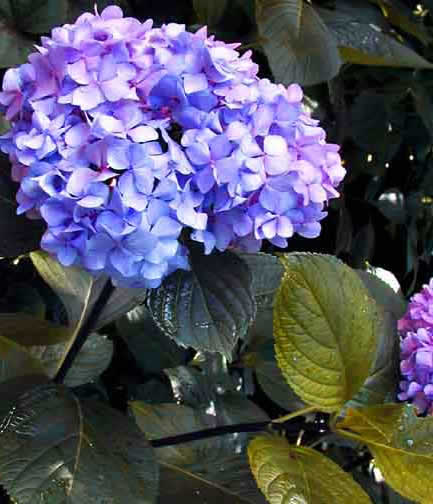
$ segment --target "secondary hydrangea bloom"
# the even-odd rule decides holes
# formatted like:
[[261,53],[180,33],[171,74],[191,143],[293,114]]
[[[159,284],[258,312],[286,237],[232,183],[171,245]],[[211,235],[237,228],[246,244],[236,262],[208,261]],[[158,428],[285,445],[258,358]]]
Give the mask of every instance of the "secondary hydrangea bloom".
[[206,254],[234,246],[251,252],[259,249],[264,238],[283,248],[294,233],[313,238],[318,236],[328,200],[338,196],[336,189],[345,174],[336,145],[326,143],[324,130],[302,110],[302,92],[298,84],[286,88],[257,77],[258,69],[249,52],[240,55],[237,44],[226,44],[208,36],[205,27],[193,34],[177,23],[154,28],[151,20],[142,23],[132,18],[124,18],[121,9],[112,5],[99,14],[84,13],[75,23],[52,30],[51,38],[43,37],[37,52],[29,56],[28,63],[7,71],[0,94],[0,106],[13,126],[0,140],[0,147],[12,160],[12,176],[20,185],[17,212],[44,219],[48,227],[40,244],[64,265],[79,265],[92,272],[107,271],[117,285],[157,287],[165,276],[179,268],[188,268],[187,239],[202,242]]
[[433,414],[433,278],[428,285],[424,285],[422,290],[411,298],[406,315],[399,321],[398,326],[402,336],[401,347],[401,372],[404,379],[400,383],[401,392],[398,396],[400,400],[412,400],[419,413]]

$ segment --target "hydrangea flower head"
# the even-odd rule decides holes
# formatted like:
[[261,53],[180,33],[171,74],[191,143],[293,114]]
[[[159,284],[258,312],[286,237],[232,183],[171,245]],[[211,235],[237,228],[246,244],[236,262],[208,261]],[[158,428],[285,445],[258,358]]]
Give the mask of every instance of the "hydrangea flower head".
[[205,28],[190,34],[183,25],[169,24],[154,28],[151,19],[143,23],[133,18],[124,18],[121,9],[111,5],[98,14],[85,13],[73,24],[55,28],[24,65],[6,72],[0,97],[0,109],[12,123],[11,130],[0,139],[0,146],[12,162],[12,178],[20,183],[18,213],[26,213],[29,218],[42,218],[48,226],[40,246],[57,257],[63,265],[79,265],[94,273],[105,271],[118,286],[157,287],[165,276],[180,268],[188,269],[187,239],[203,243],[205,254],[235,246],[251,252],[260,249],[263,238],[282,248],[294,233],[311,238],[318,236],[328,200],[338,196],[336,188],[345,175],[336,145],[326,143],[324,130],[302,108],[302,90],[296,83],[286,88],[257,77],[258,68],[248,52],[240,55],[237,44],[227,44],[208,36]]
[[411,400],[419,413],[433,414],[433,278],[428,285],[424,285],[422,290],[411,298],[406,315],[397,324],[402,337],[401,344],[401,362],[400,366],[403,379],[400,383],[401,391],[397,397],[401,400]]

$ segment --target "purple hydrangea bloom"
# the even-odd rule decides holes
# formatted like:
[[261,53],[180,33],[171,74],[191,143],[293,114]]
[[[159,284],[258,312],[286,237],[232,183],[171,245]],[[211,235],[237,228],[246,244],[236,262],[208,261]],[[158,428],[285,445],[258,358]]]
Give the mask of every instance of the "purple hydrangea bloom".
[[433,414],[433,278],[428,285],[424,285],[422,290],[411,298],[406,314],[397,324],[402,337],[401,344],[401,362],[400,366],[403,379],[400,383],[401,391],[397,397],[401,400],[411,400],[419,413]]
[[302,108],[302,91],[296,83],[286,88],[257,77],[258,67],[251,59],[251,51],[240,55],[237,44],[227,44],[207,35],[206,27],[189,34],[183,25],[171,23],[156,29],[150,20],[142,23],[132,18],[124,18],[121,9],[112,5],[99,14],[84,13],[74,24],[55,28],[24,65],[7,71],[0,94],[0,109],[12,123],[11,130],[0,138],[0,149],[11,157],[13,179],[20,183],[18,213],[45,220],[47,228],[40,245],[64,265],[79,265],[94,273],[105,271],[118,286],[157,287],[165,276],[178,269],[188,269],[188,253],[185,244],[188,238],[203,243],[205,253],[235,247],[251,252],[260,249],[263,238],[282,248],[294,233],[311,238],[318,236],[328,200],[338,196],[336,189],[345,174],[336,145],[326,143],[325,132]]

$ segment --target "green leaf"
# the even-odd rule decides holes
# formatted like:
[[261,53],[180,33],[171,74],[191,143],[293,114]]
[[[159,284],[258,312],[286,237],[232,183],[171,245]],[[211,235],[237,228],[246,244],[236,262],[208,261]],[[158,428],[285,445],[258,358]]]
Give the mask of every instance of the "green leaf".
[[118,332],[126,343],[141,369],[145,373],[159,373],[162,369],[175,367],[187,362],[187,352],[179,346],[156,326],[148,310],[143,306],[138,306],[116,321]]
[[188,366],[178,366],[174,368],[165,369],[164,372],[169,378],[175,399],[179,403],[195,407],[204,403],[208,404],[212,401],[216,400],[223,394],[236,391],[236,387],[240,384],[234,377],[229,374],[226,361],[220,354],[208,353],[202,356],[203,360],[199,363],[195,363]]
[[311,503],[318,504],[371,504],[370,499],[357,483],[335,463],[319,452],[308,447],[299,446],[291,446],[283,437],[269,436],[258,436],[249,444],[248,453],[251,469],[259,487],[262,491],[270,504],[292,503],[307,504]]
[[50,32],[53,27],[65,24],[68,12],[68,0],[13,0],[12,5],[12,10],[15,20],[21,31],[38,34]]
[[217,25],[221,19],[226,9],[228,4],[228,0],[221,0],[217,1],[211,0],[193,0],[193,5],[194,9],[197,14],[200,23],[208,26],[213,27]]
[[[103,276],[94,278],[83,269],[63,266],[55,259],[44,252],[31,253],[31,258],[37,270],[44,280],[57,294],[66,308],[70,325],[76,325],[79,321],[83,322],[92,309],[105,284],[107,277]],[[96,330],[115,320],[139,304],[143,302],[146,296],[146,289],[116,288],[109,301],[100,316],[95,326]]]
[[155,504],[157,485],[157,467],[154,462],[152,450],[132,420],[101,403],[83,402],[81,411],[79,403],[65,387],[49,384],[32,388],[22,395],[10,394],[6,403],[0,387],[1,407],[1,418],[5,427],[0,435],[2,449],[0,453],[0,481],[11,496],[21,504],[47,501],[51,504],[73,504],[109,502],[113,504]]
[[417,417],[412,407],[404,404],[386,404],[360,409],[349,409],[344,419],[335,425],[338,433],[344,436],[357,439],[367,444],[375,460],[375,464],[381,471],[386,482],[402,495],[410,499],[423,503],[430,502],[433,489],[431,475],[433,468],[433,417],[421,418]]
[[81,452],[81,461],[77,474],[76,493],[72,493],[72,504],[95,503],[125,504],[155,504],[157,500],[158,484],[158,468],[153,450],[133,420],[99,401],[83,401],[82,406],[84,417],[84,436]]
[[280,284],[283,274],[283,268],[278,258],[272,254],[260,253],[239,253],[239,255],[247,264],[252,274],[252,288],[256,301],[258,310],[265,309],[273,306],[274,296]]
[[61,326],[25,313],[0,313],[0,335],[10,339],[19,344],[24,346],[43,345],[52,345],[68,341],[71,336],[71,331],[68,327]]
[[370,265],[367,271],[357,270],[357,272],[364,284],[375,301],[383,307],[385,311],[393,315],[394,319],[399,319],[403,317],[406,312],[407,306],[407,302],[403,296],[398,282],[394,275],[390,272],[381,268],[377,268]]
[[[10,164],[2,157],[0,157],[0,257],[16,257],[39,248],[40,240],[44,230],[43,224],[37,220],[31,220],[22,215],[20,216],[16,215],[17,204],[15,198],[18,186],[10,180]],[[0,68],[3,66],[13,66],[17,64],[22,63],[25,59],[17,59],[8,63],[9,60],[3,58],[1,51],[6,47],[6,43],[2,39],[8,33],[3,26],[0,18]],[[13,57],[13,53],[14,49],[8,48],[11,53],[8,57]]]
[[[244,434],[228,435],[190,442],[157,449],[156,454],[164,475],[161,488],[161,499],[171,503],[176,491],[176,501],[183,502],[193,487],[202,500],[196,502],[204,502],[207,496],[212,503],[217,496],[226,504],[264,504],[263,499],[256,487],[249,471],[244,450],[248,436]],[[139,402],[129,403],[139,426],[151,439],[177,435],[222,425],[268,420],[267,416],[251,402],[239,395],[225,395],[212,404],[204,404],[199,408],[173,404],[149,405]]]
[[[70,387],[74,387],[94,381],[108,368],[113,356],[113,342],[104,335],[97,333],[91,333],[76,357],[71,367],[68,371],[64,380],[64,384]],[[50,366],[47,361],[47,355],[46,353],[43,362],[46,369]]]
[[386,218],[393,224],[405,224],[407,217],[405,202],[405,198],[402,192],[396,188],[392,188],[385,191],[379,196],[378,200],[373,202],[373,203]]
[[[374,6],[364,6],[360,9],[345,2],[339,1],[336,10],[331,10],[319,8],[318,11],[328,27],[336,38],[342,59],[346,62],[365,65],[373,65],[397,67],[422,68],[432,68],[432,64],[408,47],[399,42],[391,36],[383,32],[382,28],[375,23],[377,13]],[[359,12],[364,11],[361,18]],[[367,16],[371,11],[371,19]]]
[[413,84],[410,88],[410,90],[413,100],[416,112],[417,112],[427,130],[431,138],[433,138],[433,102],[431,98],[431,94],[428,89],[420,84]]
[[370,153],[385,152],[391,158],[400,145],[402,138],[400,128],[397,117],[400,121],[400,117],[395,115],[394,105],[397,98],[392,95],[384,96],[368,90],[358,94],[350,111],[350,132],[352,137],[358,145]]
[[402,2],[398,0],[368,0],[372,3],[380,7],[384,16],[390,24],[415,37],[426,46],[431,42],[431,38],[425,25],[423,25],[423,18],[420,16],[415,16],[413,10]]
[[255,304],[252,291],[252,276],[247,266],[237,255],[228,252],[206,256],[200,253],[192,256],[192,271],[178,271],[166,279],[160,288],[151,290],[149,296],[149,305],[152,316],[162,331],[172,338],[180,345],[211,352],[220,352],[230,359],[232,351],[238,339],[244,335],[255,314]]
[[7,382],[0,385],[0,423],[3,427],[0,432],[0,482],[7,491],[10,497],[20,504],[31,504],[44,501],[42,497],[54,494],[58,498],[49,502],[60,502],[59,497],[63,496],[63,502],[73,486],[73,479],[79,462],[82,433],[82,416],[79,402],[66,387],[52,384],[42,384],[31,387],[27,383],[27,390],[21,390],[17,387],[13,396],[10,391],[18,382]]
[[265,393],[276,403],[281,407],[289,411],[294,411],[305,407],[305,403],[299,398],[289,386],[276,362],[273,341],[271,340],[260,348],[255,361],[254,370],[259,384]]
[[[55,259],[43,252],[31,253],[31,258],[37,270],[48,285],[52,288],[62,301],[68,314],[69,323],[73,330],[70,339],[63,344],[44,350],[56,356],[49,358],[50,366],[50,375],[54,376],[60,367],[77,336],[82,325],[91,312],[95,303],[102,291],[107,280],[105,276],[95,278],[82,269],[76,268],[67,268],[63,266]],[[96,323],[95,330],[111,322],[125,313],[144,300],[146,293],[146,289],[136,289],[116,288],[108,301]],[[54,362],[58,362],[56,368],[51,367]]]
[[17,377],[28,375],[44,375],[44,371],[41,365],[37,360],[33,358],[27,350],[13,341],[6,338],[0,335],[0,384]]
[[[64,384],[70,387],[73,387],[88,383],[98,378],[106,369],[109,365],[111,361],[113,353],[113,343],[106,336],[96,333],[91,333],[75,359],[64,380]],[[64,358],[65,344],[59,344],[47,346],[33,346],[28,348],[28,352],[41,363],[45,372],[50,378],[54,377]]]
[[345,402],[355,396],[368,376],[376,348],[376,341],[379,328],[376,303],[369,297],[368,292],[355,272],[334,257],[325,255],[301,253],[283,255],[282,259],[286,272],[276,298],[274,310],[274,328],[275,346],[278,364],[290,386],[306,403],[316,406],[322,411],[339,411]]
[[330,80],[338,73],[341,63],[335,39],[322,20],[317,12],[310,4],[297,0],[256,0],[256,19],[263,48],[276,81],[288,85],[295,82],[304,85],[310,85]]
[[[32,41],[23,36],[13,28],[9,21],[0,15],[0,68],[7,68],[16,66],[25,62],[29,54],[34,50]],[[3,196],[3,181],[1,181],[0,188],[0,196]],[[26,218],[21,216],[21,220]],[[3,222],[3,216],[1,220]]]

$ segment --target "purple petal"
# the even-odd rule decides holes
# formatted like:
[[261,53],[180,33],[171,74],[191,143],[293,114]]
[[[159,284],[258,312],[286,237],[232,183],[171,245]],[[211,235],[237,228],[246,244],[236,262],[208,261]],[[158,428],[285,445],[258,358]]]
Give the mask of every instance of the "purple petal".
[[184,82],[184,88],[186,93],[188,94],[206,90],[208,87],[208,80],[205,74],[202,73],[198,74],[183,74]]
[[276,135],[267,135],[264,140],[264,150],[266,154],[273,156],[283,156],[288,153],[288,149],[286,141],[283,137]]
[[67,67],[67,71],[70,77],[77,83],[81,85],[87,85],[91,83],[91,78],[87,69],[85,59],[81,59],[76,62],[68,65]]
[[161,238],[168,237],[177,237],[182,229],[182,225],[175,220],[167,216],[162,216],[155,224],[152,229],[152,233]]
[[79,106],[83,110],[90,110],[94,108],[100,104],[104,102],[104,97],[99,88],[96,84],[92,83],[86,86],[81,86],[76,89],[73,93],[73,104]]
[[90,133],[90,128],[88,124],[84,123],[79,123],[74,126],[67,131],[65,135],[65,143],[71,147],[78,147],[83,144],[86,143]]
[[210,160],[210,153],[209,146],[206,144],[197,142],[186,149],[187,156],[191,162],[196,165],[202,165],[207,164]]
[[103,92],[107,100],[114,102],[119,100],[123,98],[128,98],[130,94],[131,89],[128,83],[120,78],[118,77],[111,80],[103,82],[100,85]]
[[98,175],[95,171],[88,168],[77,168],[71,175],[66,186],[66,190],[71,194],[77,196],[83,192],[87,185],[91,183]]
[[129,130],[128,134],[134,142],[147,142],[151,141],[158,140],[159,136],[157,131],[153,127],[142,125],[130,130]]

